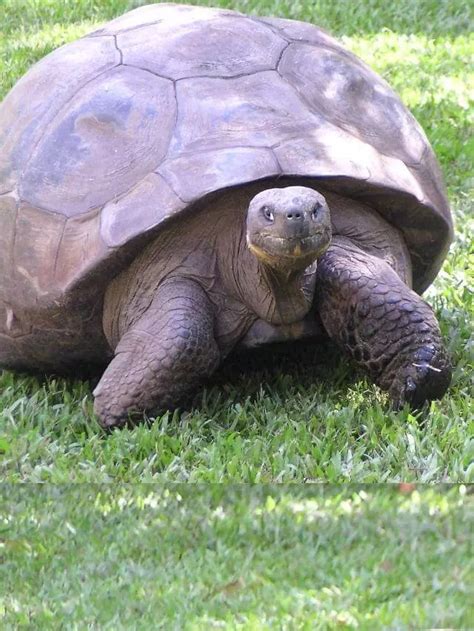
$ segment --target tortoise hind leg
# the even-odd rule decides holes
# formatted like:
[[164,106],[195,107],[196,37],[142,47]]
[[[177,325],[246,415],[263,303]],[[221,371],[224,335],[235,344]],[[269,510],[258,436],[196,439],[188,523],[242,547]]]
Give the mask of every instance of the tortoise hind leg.
[[96,413],[102,426],[108,428],[124,426],[130,419],[146,412],[155,412],[178,407],[217,366],[220,360],[220,353],[213,335],[214,317],[212,306],[203,290],[197,283],[184,279],[174,279],[159,287],[149,308],[130,328],[122,337],[115,351],[115,355],[94,392]]
[[336,239],[317,264],[317,304],[322,321],[330,337],[352,356],[358,364],[366,370],[380,387],[388,392],[396,408],[407,402],[414,407],[419,407],[426,401],[439,398],[445,393],[451,378],[451,368],[436,319],[430,307],[402,281],[393,269],[384,261],[367,253],[344,239]]

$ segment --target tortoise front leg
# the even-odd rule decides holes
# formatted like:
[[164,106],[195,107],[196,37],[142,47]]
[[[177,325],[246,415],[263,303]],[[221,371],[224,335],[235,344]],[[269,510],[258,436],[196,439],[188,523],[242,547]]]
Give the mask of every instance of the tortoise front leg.
[[220,362],[220,353],[213,335],[214,317],[212,306],[202,288],[195,282],[185,279],[173,279],[158,288],[152,303],[143,316],[134,323],[121,339],[115,351],[115,356],[103,375],[95,391],[95,411],[103,428],[122,427],[130,419],[146,412],[156,412],[178,407],[193,393],[203,380],[213,372]]
[[316,302],[324,325],[330,337],[354,358],[357,363],[366,370],[380,387],[388,392],[395,406],[399,408],[406,402],[417,408],[427,401],[439,398],[445,393],[451,378],[451,368],[435,316],[429,305],[407,286],[386,262],[365,252],[345,239],[336,237],[331,246],[318,262]]

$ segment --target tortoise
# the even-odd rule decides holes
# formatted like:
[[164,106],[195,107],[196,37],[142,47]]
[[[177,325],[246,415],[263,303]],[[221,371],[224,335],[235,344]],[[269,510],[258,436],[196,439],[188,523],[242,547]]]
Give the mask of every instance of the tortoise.
[[416,407],[445,393],[451,378],[450,363],[433,310],[419,297],[438,273],[453,236],[452,220],[440,169],[424,132],[386,82],[323,30],[307,23],[283,19],[250,17],[234,11],[174,4],[156,4],[133,10],[75,42],[62,46],[34,66],[7,95],[0,109],[0,365],[8,369],[53,372],[105,369],[95,392],[95,410],[103,427],[120,427],[149,413],[181,406],[235,348],[324,336],[366,371],[399,408],[406,403]]

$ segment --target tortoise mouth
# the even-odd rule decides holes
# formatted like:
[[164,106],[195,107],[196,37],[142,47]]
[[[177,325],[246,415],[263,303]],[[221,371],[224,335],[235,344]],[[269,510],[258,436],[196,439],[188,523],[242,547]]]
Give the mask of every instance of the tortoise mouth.
[[330,239],[330,230],[323,230],[308,236],[301,237],[293,236],[285,237],[268,234],[259,234],[247,239],[249,249],[260,261],[275,268],[293,268],[306,267],[324,253],[329,245]]

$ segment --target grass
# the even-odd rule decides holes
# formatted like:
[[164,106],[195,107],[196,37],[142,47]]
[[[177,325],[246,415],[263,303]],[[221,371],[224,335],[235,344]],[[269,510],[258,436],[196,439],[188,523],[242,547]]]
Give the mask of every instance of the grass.
[[463,487],[424,487],[403,493],[395,486],[299,487],[223,485],[109,485],[35,486],[29,484],[0,486],[0,626],[4,629],[155,629],[178,630],[237,629],[252,631],[276,629],[287,630],[472,628],[474,593],[474,567],[472,553],[472,520],[474,516],[474,496]]
[[[472,329],[474,252],[472,247],[473,221],[472,168],[473,152],[469,99],[474,84],[471,63],[474,52],[471,7],[467,0],[402,0],[396,3],[362,0],[346,3],[324,0],[291,2],[253,1],[233,2],[232,8],[260,14],[272,14],[314,21],[341,37],[346,46],[362,57],[393,85],[425,129],[442,164],[457,225],[457,236],[441,273],[426,295],[437,314],[455,365],[453,383],[446,397],[418,415],[406,409],[396,413],[389,410],[385,397],[331,347],[313,348],[304,345],[287,352],[270,350],[231,360],[195,401],[193,409],[158,418],[151,429],[143,427],[103,436],[92,414],[90,383],[55,379],[43,381],[6,372],[0,376],[0,478],[9,481],[225,481],[281,482],[309,480],[336,482],[378,482],[390,480],[474,482],[473,353]],[[3,0],[0,18],[0,98],[30,66],[54,48],[81,35],[138,3],[124,0]]]

